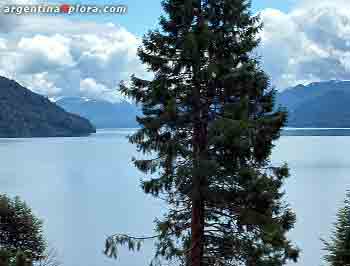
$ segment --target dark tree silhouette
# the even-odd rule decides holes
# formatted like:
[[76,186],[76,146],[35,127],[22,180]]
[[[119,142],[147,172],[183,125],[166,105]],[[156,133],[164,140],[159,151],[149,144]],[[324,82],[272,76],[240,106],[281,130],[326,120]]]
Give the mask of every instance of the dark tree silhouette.
[[[257,35],[261,28],[259,18],[250,14],[251,1],[239,0],[164,0],[162,4],[166,15],[160,18],[160,29],[148,32],[138,53],[141,60],[155,76],[152,80],[146,80],[133,76],[131,84],[121,83],[121,92],[135,100],[143,109],[143,116],[137,119],[141,127],[130,139],[131,143],[136,144],[139,151],[154,158],[134,161],[136,167],[143,172],[151,175],[152,179],[142,182],[143,192],[166,200],[169,207],[168,213],[156,223],[157,240],[155,261],[180,259],[180,265],[202,266],[207,265],[219,265],[276,266],[285,264],[289,260],[297,260],[298,252],[286,237],[286,233],[294,226],[295,215],[283,201],[281,188],[288,175],[288,166],[272,167],[269,162],[273,142],[279,138],[281,127],[286,123],[286,113],[282,110],[274,111],[274,89],[270,87],[269,80],[252,53],[259,43]],[[138,249],[144,239],[121,235],[113,235],[106,240],[106,254],[115,257],[118,245],[127,244],[130,249]]]
[[350,191],[348,191],[344,203],[344,207],[340,208],[337,214],[337,220],[334,225],[334,229],[331,236],[329,241],[323,240],[325,246],[324,250],[328,253],[325,256],[325,261],[331,266],[350,266]]
[[0,248],[5,250],[14,256],[20,251],[22,251],[28,260],[35,261],[41,259],[45,251],[46,245],[42,230],[42,223],[32,212],[25,202],[18,197],[12,199],[5,195],[0,195]]

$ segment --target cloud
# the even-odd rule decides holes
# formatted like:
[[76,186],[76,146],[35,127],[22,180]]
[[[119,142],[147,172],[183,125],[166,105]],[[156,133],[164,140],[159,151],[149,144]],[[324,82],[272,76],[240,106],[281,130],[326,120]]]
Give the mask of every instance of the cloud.
[[[15,79],[32,90],[51,97],[58,97],[63,95],[72,96],[76,95],[114,100],[121,99],[116,90],[120,81],[128,79],[132,73],[145,77],[150,77],[136,55],[137,49],[140,44],[140,39],[122,27],[109,23],[102,23],[73,20],[58,16],[12,16],[0,14],[0,75]],[[262,57],[264,69],[272,77],[272,82],[279,90],[301,83],[306,83],[323,80],[336,79],[350,80],[350,11],[350,2],[346,0],[321,0],[316,2],[312,0],[300,0],[291,11],[287,13],[274,9],[266,9],[261,12],[261,17],[264,23],[264,29],[261,33],[262,42],[257,51]],[[11,0],[10,3],[18,3],[19,0]],[[31,0],[20,0],[27,2]]]
[[0,50],[6,50],[7,48],[7,43],[6,39],[2,38],[0,38]]
[[109,90],[105,85],[97,83],[95,79],[90,78],[86,78],[88,79],[81,80],[80,83],[80,95],[83,96],[94,99],[98,98],[113,102],[117,102],[121,99],[115,95],[114,91]]
[[3,33],[9,32],[13,30],[18,24],[18,19],[17,21],[14,17],[10,17],[5,15],[0,15],[0,32]]
[[31,75],[27,75],[23,76],[23,82],[26,87],[40,94],[46,95],[46,96],[50,97],[54,97],[62,92],[62,89],[55,86],[54,82],[50,81],[50,77],[48,72],[41,72],[43,73],[38,73]]
[[20,16],[11,16],[3,14],[2,13],[3,7],[10,5],[31,4],[36,4],[40,2],[38,1],[42,2],[42,0],[2,0],[0,4],[0,33],[6,33],[14,31],[22,22],[23,24],[23,18]]
[[15,30],[0,34],[0,75],[12,78],[34,91],[50,97],[71,96],[82,96],[107,99],[115,101],[121,98],[117,91],[119,81],[128,79],[133,72],[141,77],[147,75],[137,56],[137,49],[140,44],[140,39],[122,27],[109,23],[100,23],[80,21],[73,21],[62,17],[28,16],[21,16],[21,21],[15,26]]
[[262,58],[264,68],[271,75],[273,84],[279,89],[281,89],[298,84],[331,79],[350,80],[350,12],[348,12],[350,6],[350,2],[341,0],[323,1],[313,1],[305,0],[299,2],[288,14],[275,9],[266,9],[261,12],[261,17],[264,24],[264,29],[261,34],[262,43],[258,51]]
[[17,48],[18,52],[23,55],[22,66],[21,72],[28,73],[39,73],[48,69],[52,70],[56,70],[61,67],[73,67],[75,64],[70,51],[71,43],[72,39],[58,34],[52,36],[36,35],[30,38],[22,38],[18,41]]

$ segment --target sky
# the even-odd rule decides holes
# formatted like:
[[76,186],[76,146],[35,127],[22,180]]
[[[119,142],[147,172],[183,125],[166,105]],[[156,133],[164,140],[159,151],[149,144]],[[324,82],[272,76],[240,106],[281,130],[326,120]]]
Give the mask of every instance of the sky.
[[[161,5],[159,0],[151,0],[147,1],[137,0],[125,0],[121,1],[101,0],[81,0],[77,2],[70,0],[59,0],[55,3],[73,3],[94,4],[105,5],[118,3],[127,5],[129,11],[127,15],[117,16],[107,16],[109,15],[101,16],[70,16],[74,19],[85,20],[89,20],[93,19],[99,22],[112,22],[124,26],[131,32],[141,37],[149,30],[157,26],[158,19],[162,11]],[[291,6],[296,0],[253,0],[252,5],[254,13],[267,8],[274,8],[285,11],[288,11]]]
[[[117,101],[121,99],[116,91],[121,80],[127,80],[132,73],[145,78],[150,77],[136,55],[142,36],[149,30],[156,28],[159,16],[162,12],[159,0],[140,1],[136,0],[112,1],[108,0],[81,0],[77,2],[70,0],[55,0],[54,3],[81,4],[123,4],[129,7],[126,15],[75,15],[53,16],[24,15],[20,16],[0,14],[0,75],[16,80],[23,85],[36,92],[52,98],[64,96],[80,96]],[[350,80],[350,0],[252,0],[252,13],[260,13],[265,28],[260,32],[261,44],[254,52],[261,58],[262,65],[271,78],[271,84],[279,90],[292,86],[330,79]],[[5,4],[34,4],[43,0],[1,0]]]

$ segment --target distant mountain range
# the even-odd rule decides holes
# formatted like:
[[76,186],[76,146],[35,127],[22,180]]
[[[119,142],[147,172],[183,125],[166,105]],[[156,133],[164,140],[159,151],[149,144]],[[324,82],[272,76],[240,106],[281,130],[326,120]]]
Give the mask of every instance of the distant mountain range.
[[4,138],[25,137],[62,137],[81,136],[96,132],[95,127],[86,119],[74,114],[68,113],[60,107],[52,103],[48,99],[29,90],[14,81],[0,76],[0,137]]
[[134,128],[139,126],[136,120],[136,116],[140,113],[135,105],[125,101],[114,103],[102,100],[96,100],[80,97],[64,97],[56,101],[56,104],[60,106],[69,112],[77,114],[87,118],[98,128]]
[[287,108],[289,113],[288,124],[289,127],[311,128],[350,128],[350,81],[329,81],[313,83],[306,86],[300,85],[285,90],[277,94],[276,104]]
[[[64,97],[53,103],[48,99],[32,92],[14,81],[0,76],[0,137],[34,137],[81,136],[96,132],[95,128],[130,128],[139,127],[135,117],[142,114],[139,107],[126,101],[115,103],[102,100],[96,100],[79,97]],[[286,107],[289,113],[288,122],[288,127],[309,128],[350,128],[350,81],[326,81],[293,87],[277,93],[276,106]]]
[[[276,102],[276,106],[286,107],[289,113],[288,123],[288,127],[311,128],[350,128],[350,81],[327,81],[308,84],[310,85],[300,85],[289,88],[277,94]],[[98,128],[131,128],[138,127],[136,120],[136,116],[141,114],[140,110],[134,105],[128,102],[124,101],[117,103],[112,103],[102,100],[95,100],[79,97],[64,97],[55,103],[69,112],[74,113],[87,118]]]

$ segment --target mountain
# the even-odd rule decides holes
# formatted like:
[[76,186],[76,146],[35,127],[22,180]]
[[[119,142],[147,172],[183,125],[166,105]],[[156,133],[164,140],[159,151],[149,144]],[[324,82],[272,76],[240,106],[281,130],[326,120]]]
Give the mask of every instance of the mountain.
[[294,111],[291,115],[289,122],[290,127],[304,127],[337,128],[350,128],[350,92],[346,92],[341,90],[335,90],[324,93],[324,95],[318,96],[300,104]]
[[316,128],[350,128],[350,81],[339,81],[334,80],[330,81],[312,83],[306,86],[300,85],[285,90],[277,94],[276,101],[278,106],[286,107],[289,113],[288,124],[289,127],[296,127],[305,128],[309,127]]
[[[304,128],[308,127],[319,128],[334,128],[338,127],[345,128],[350,128],[350,81],[343,81],[331,80],[333,81],[316,82],[305,86],[301,85],[289,88],[277,94],[276,100],[277,106],[287,107],[289,114],[288,122],[287,126]],[[65,97],[55,102],[60,106],[69,112],[77,114],[87,118],[98,128],[131,128],[138,127],[136,120],[136,116],[140,114],[139,109],[134,105],[127,102],[112,103],[102,100],[95,100],[79,97]]]
[[68,113],[60,107],[51,102],[46,98],[32,92],[14,81],[0,76],[0,137],[4,138],[25,137],[61,137],[82,136],[96,132],[95,128],[88,120],[77,115]]
[[133,128],[138,127],[138,123],[136,121],[136,117],[139,113],[138,108],[134,105],[125,101],[114,103],[102,100],[95,100],[79,97],[65,97],[59,100],[55,103],[60,106],[69,112],[77,114],[87,118],[98,128]]

